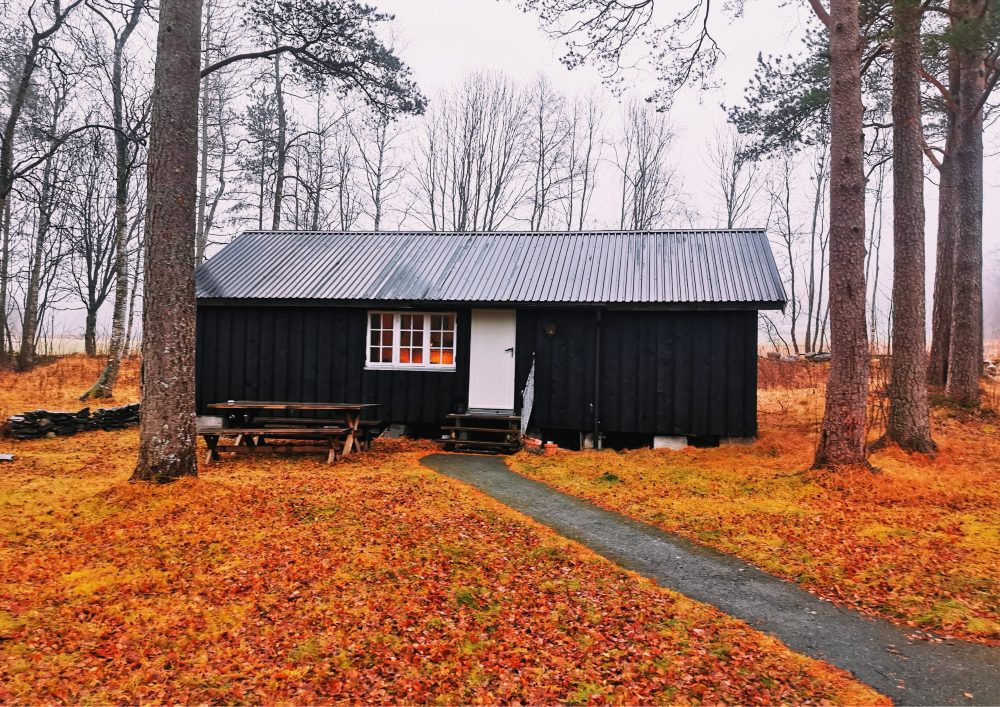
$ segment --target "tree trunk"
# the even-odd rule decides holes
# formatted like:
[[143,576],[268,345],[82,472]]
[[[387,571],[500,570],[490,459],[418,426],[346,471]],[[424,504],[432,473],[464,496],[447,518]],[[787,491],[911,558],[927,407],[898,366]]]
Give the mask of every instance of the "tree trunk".
[[41,285],[42,265],[45,254],[44,247],[49,234],[51,213],[53,158],[49,157],[45,162],[39,198],[39,215],[32,256],[22,321],[20,346],[16,361],[16,370],[23,371],[30,369],[35,363],[37,338],[39,325],[39,301]]
[[[960,48],[958,52],[959,62],[959,113],[957,129],[956,170],[956,186],[961,198],[957,236],[954,246],[954,291],[952,303],[950,343],[946,390],[948,397],[958,405],[973,406],[979,403],[979,383],[983,361],[982,324],[983,293],[982,289],[983,185],[983,115],[979,105],[985,90],[985,68],[983,51],[979,49]],[[981,2],[962,3],[968,17],[979,17]]]
[[[207,216],[208,181],[210,156],[209,143],[209,113],[211,92],[209,86],[211,79],[206,77],[201,92],[200,103],[200,149],[199,172],[198,205],[195,262],[196,266],[204,262],[208,239]],[[204,45],[205,60],[208,64],[209,53],[212,49],[213,31],[213,3],[209,2],[206,8]]]
[[196,266],[204,263],[208,237],[207,223],[208,197],[208,179],[210,154],[209,149],[209,92],[207,87],[202,91],[200,127],[200,150],[197,227],[195,261]]
[[7,334],[9,330],[7,315],[7,306],[9,286],[10,258],[10,232],[12,219],[10,203],[8,200],[0,212],[0,252],[0,365],[7,363],[9,354]]
[[85,354],[92,357],[97,355],[96,334],[97,308],[89,304],[85,318],[85,330],[84,334]]
[[194,383],[196,307],[193,258],[196,223],[198,93],[200,84],[200,28],[201,0],[161,0],[152,104],[148,165],[143,324],[142,408],[138,462],[131,480],[166,481],[197,473],[195,451],[195,387]]
[[[954,281],[954,252],[959,224],[959,212],[960,204],[956,190],[954,127],[950,127],[940,168],[937,242],[932,321],[932,342],[928,368],[928,381],[931,385],[944,387],[947,381],[947,372],[950,348],[951,321]],[[949,120],[954,126],[954,117],[950,115]]]
[[[113,111],[115,151],[115,232],[114,236],[115,258],[115,295],[112,318],[112,325],[107,362],[94,385],[80,397],[81,400],[111,398],[119,375],[125,342],[125,321],[128,293],[128,224],[127,220],[129,179],[131,166],[128,153],[129,140],[125,133],[123,70],[124,45],[130,34],[130,29],[116,40],[112,72]],[[135,23],[129,23],[134,29]]]
[[134,331],[133,329],[136,299],[139,287],[139,281],[141,265],[138,255],[133,270],[130,290],[126,331],[125,340],[123,348],[123,356],[127,357],[131,355]]
[[923,192],[923,169],[920,76],[922,49],[920,36],[921,12],[920,0],[894,0],[893,13],[895,28],[893,48],[893,238],[894,250],[893,273],[892,364],[889,388],[889,410],[885,439],[907,450],[927,453],[935,450],[936,446],[931,437],[926,380],[925,248],[925,218]]
[[860,32],[858,0],[832,0],[830,15],[831,105],[830,260],[829,297],[832,358],[820,439],[814,464],[817,468],[865,464],[866,403],[869,380],[869,357],[866,321],[866,291],[864,277],[865,242],[865,190],[860,61],[862,45]]
[[272,230],[280,229],[282,205],[284,198],[284,176],[286,164],[286,147],[287,119],[284,100],[282,78],[280,67],[280,56],[275,56],[274,64],[276,110],[277,123],[276,144],[276,163],[274,195],[272,217]]

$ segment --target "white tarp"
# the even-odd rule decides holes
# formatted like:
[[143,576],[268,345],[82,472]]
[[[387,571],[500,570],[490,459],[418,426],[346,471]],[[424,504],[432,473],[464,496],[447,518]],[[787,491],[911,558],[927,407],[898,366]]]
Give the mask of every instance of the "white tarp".
[[522,395],[521,431],[523,436],[527,431],[533,406],[535,373],[535,362],[533,356],[531,366]]

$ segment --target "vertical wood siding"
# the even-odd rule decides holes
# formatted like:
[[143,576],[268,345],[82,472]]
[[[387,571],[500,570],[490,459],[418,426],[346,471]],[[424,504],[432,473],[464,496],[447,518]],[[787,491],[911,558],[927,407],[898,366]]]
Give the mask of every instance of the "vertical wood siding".
[[[756,435],[756,360],[757,324],[755,311],[644,312],[636,311],[604,311],[601,322],[599,413],[603,432],[675,435],[703,435],[748,437]],[[518,313],[518,391],[522,390],[534,355],[536,370],[532,426],[544,429],[593,430],[594,367],[597,321],[594,311],[530,310]],[[550,337],[545,329],[555,325],[555,335]]]
[[[199,306],[197,341],[197,396],[199,412],[204,413],[206,403],[232,399],[375,402],[382,405],[374,415],[381,419],[414,424],[435,425],[467,403],[470,309],[446,308],[458,312],[457,356],[455,372],[365,371],[366,309],[359,308],[293,307],[217,307]],[[747,437],[756,435],[756,365],[757,319],[755,311],[609,311],[602,312],[599,393],[601,430],[611,433],[736,436]],[[534,358],[536,369],[532,427],[557,430],[592,430],[595,395],[596,312],[588,309],[527,309],[518,311],[517,332],[516,406]],[[555,336],[546,335],[546,325],[555,325]]]
[[382,405],[373,415],[381,419],[409,423],[438,424],[467,399],[469,312],[458,312],[458,352],[455,371],[366,371],[365,366],[367,326],[365,309],[307,307],[214,307],[201,305],[198,314],[197,347],[197,405],[203,415],[209,403],[232,399],[313,401],[372,402]]

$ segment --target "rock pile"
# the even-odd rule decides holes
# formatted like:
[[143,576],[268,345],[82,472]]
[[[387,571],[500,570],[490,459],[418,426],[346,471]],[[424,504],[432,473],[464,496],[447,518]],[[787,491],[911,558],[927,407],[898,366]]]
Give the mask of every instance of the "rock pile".
[[3,434],[18,439],[37,439],[46,437],[67,436],[94,429],[113,430],[123,429],[138,424],[139,418],[139,403],[108,409],[100,409],[92,414],[89,408],[84,408],[76,412],[68,412],[37,410],[10,417],[3,428]]

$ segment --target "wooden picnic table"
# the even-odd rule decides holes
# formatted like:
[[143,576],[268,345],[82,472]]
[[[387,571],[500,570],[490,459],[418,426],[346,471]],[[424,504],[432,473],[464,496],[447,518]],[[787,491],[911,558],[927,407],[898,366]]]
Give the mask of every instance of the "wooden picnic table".
[[338,423],[337,419],[297,418],[267,418],[264,424],[256,424],[262,413],[271,412],[297,413],[308,412],[322,412],[335,413],[347,430],[342,455],[346,456],[355,451],[361,451],[359,432],[362,416],[366,410],[378,407],[378,403],[303,402],[230,400],[225,402],[213,403],[206,406],[209,410],[220,412],[228,412],[232,423],[230,427],[237,429],[242,427],[263,429],[270,426],[283,427],[297,423],[307,427],[316,426],[319,432],[323,427]]

